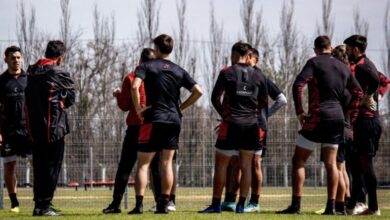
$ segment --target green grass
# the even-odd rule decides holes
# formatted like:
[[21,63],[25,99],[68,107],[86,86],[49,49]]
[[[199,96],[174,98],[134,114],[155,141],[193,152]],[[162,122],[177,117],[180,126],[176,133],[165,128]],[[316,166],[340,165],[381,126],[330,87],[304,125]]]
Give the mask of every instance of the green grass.
[[[313,211],[323,208],[326,200],[326,188],[305,188],[302,203],[303,215],[280,215],[274,214],[274,211],[286,208],[290,201],[290,196],[291,192],[290,188],[273,188],[265,187],[260,200],[262,213],[254,214],[247,214],[237,215],[233,213],[211,214],[199,214],[196,212],[204,208],[211,202],[211,188],[179,188],[177,194],[177,207],[178,211],[164,216],[165,219],[214,219],[218,220],[243,219],[311,219],[352,219],[352,216],[346,216],[331,217],[316,215]],[[96,188],[92,190],[84,191],[82,188],[77,191],[70,189],[59,188],[56,193],[54,202],[55,206],[63,209],[63,215],[59,218],[72,220],[79,219],[154,219],[161,218],[161,215],[156,215],[147,211],[153,203],[152,196],[149,191],[145,197],[145,214],[138,216],[128,216],[127,213],[134,205],[134,193],[132,188],[129,188],[129,209],[124,209],[122,201],[122,213],[117,215],[105,215],[101,214],[101,210],[107,206],[111,201],[112,192],[107,188]],[[18,195],[21,205],[21,213],[15,214],[9,212],[9,200],[6,196],[4,200],[6,206],[4,210],[0,210],[0,219],[37,219],[31,216],[33,204],[31,189],[20,189]],[[377,217],[362,217],[358,219],[390,219],[390,190],[378,190],[379,205],[383,216]]]

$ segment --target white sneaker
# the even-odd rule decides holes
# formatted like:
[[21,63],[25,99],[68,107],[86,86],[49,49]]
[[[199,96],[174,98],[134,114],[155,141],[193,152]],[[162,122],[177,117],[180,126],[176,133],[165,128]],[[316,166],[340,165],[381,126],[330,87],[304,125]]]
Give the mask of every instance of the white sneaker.
[[368,215],[381,216],[381,213],[379,209],[375,211],[373,211],[367,208],[367,209],[360,213],[359,215]]
[[156,205],[156,203],[154,203],[154,205],[148,210],[151,212],[155,212],[157,210]]
[[359,202],[358,202],[353,209],[348,209],[346,210],[348,215],[358,215],[367,210],[368,209],[366,205],[366,204]]
[[176,211],[176,207],[174,202],[173,204],[173,201],[169,201],[167,208],[169,211]]

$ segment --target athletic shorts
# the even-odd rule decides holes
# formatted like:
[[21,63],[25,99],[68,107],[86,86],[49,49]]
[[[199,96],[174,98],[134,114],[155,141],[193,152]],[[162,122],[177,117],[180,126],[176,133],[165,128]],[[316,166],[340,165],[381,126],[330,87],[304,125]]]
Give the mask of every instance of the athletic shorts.
[[31,160],[32,150],[32,144],[28,137],[26,136],[14,135],[16,136],[10,136],[4,135],[3,138],[3,143],[1,147],[0,146],[1,150],[0,154],[2,158],[3,156],[3,162],[6,163],[16,161],[17,156],[23,157],[29,157]]
[[344,121],[342,120],[333,120],[331,121],[322,121],[317,124],[312,130],[305,130],[303,129],[299,131],[300,135],[301,135],[312,142],[319,143],[334,144],[338,144],[343,142],[344,140]]
[[307,150],[313,151],[317,146],[326,147],[338,148],[338,144],[328,143],[320,143],[314,142],[308,139],[301,134],[300,134],[297,139],[296,141],[296,145]]
[[381,135],[382,129],[381,123],[378,118],[358,118],[354,126],[354,142],[353,147],[354,153],[358,153],[356,154],[361,155],[375,156],[377,151],[379,147],[379,140]]
[[156,123],[147,123],[140,126],[140,132],[138,138],[138,151],[143,152],[158,152],[164,149],[169,150],[178,150],[178,142],[179,138],[180,130],[181,129],[180,124]]
[[216,144],[216,148],[223,150],[254,150],[254,151],[262,149],[262,143],[265,134],[264,130],[260,129],[257,124],[249,125],[241,125],[232,123],[228,123],[222,122],[219,127],[218,136]]

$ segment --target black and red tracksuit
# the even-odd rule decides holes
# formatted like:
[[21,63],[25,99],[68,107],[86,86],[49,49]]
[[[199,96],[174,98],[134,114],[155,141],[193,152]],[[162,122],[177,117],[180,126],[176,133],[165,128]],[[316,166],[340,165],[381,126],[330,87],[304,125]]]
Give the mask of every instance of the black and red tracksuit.
[[306,64],[301,72],[297,77],[293,85],[293,95],[296,113],[298,115],[304,113],[303,101],[302,96],[304,86],[307,84],[308,88],[309,98],[308,116],[305,120],[300,133],[306,138],[314,142],[321,143],[342,143],[344,130],[344,113],[342,105],[342,101],[344,96],[344,90],[348,90],[351,95],[351,101],[347,109],[347,114],[353,121],[357,115],[357,108],[363,95],[360,87],[345,64],[333,57],[327,53],[323,53],[309,60]]
[[33,142],[34,191],[34,199],[36,208],[41,209],[47,209],[53,197],[61,168],[64,152],[64,136],[69,133],[69,128],[67,116],[65,109],[71,106],[75,100],[75,95],[74,84],[69,73],[50,59],[41,59],[36,64],[29,67],[27,86],[25,91],[27,124],[28,124],[29,133]]

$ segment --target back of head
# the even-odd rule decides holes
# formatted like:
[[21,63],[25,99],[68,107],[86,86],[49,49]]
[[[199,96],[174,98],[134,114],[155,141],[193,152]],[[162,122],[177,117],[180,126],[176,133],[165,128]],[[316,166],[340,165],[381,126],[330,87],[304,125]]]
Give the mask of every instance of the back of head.
[[49,59],[57,58],[64,55],[66,51],[66,50],[65,46],[63,42],[58,40],[54,40],[48,42],[45,54],[45,57]]
[[141,53],[140,59],[140,63],[143,63],[148,61],[154,59],[155,56],[154,55],[155,51],[153,49],[149,48],[144,48]]
[[164,34],[160,34],[162,35],[157,36],[153,41],[155,45],[159,50],[161,53],[165,54],[169,54],[171,53],[173,49],[173,45],[174,43],[172,37],[169,37],[171,36]]
[[321,36],[319,36],[315,39],[314,44],[314,48],[318,50],[323,50],[332,48],[331,47],[331,41],[329,37],[325,35]]
[[359,35],[353,35],[344,40],[344,44],[345,44],[350,47],[356,47],[361,51],[359,52],[364,53],[367,47],[367,38],[365,36]]
[[339,45],[335,47],[332,52],[332,56],[344,63],[347,64],[349,64],[348,59],[348,54],[347,56],[345,45]]
[[240,56],[242,57],[248,54],[253,49],[250,44],[239,41],[240,42],[235,43],[232,47],[231,51],[232,53],[236,53]]
[[11,46],[7,48],[6,49],[4,53],[5,57],[6,57],[10,54],[15,52],[19,52],[22,53],[20,48],[16,46]]

